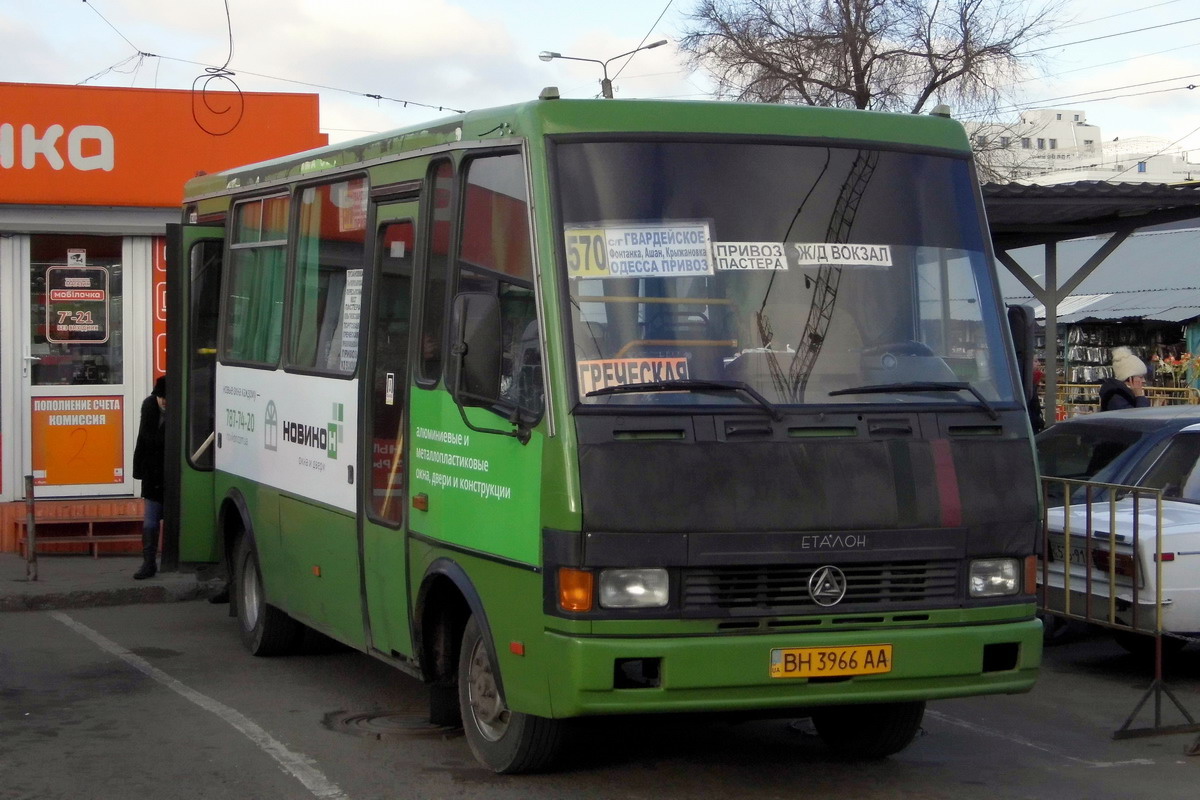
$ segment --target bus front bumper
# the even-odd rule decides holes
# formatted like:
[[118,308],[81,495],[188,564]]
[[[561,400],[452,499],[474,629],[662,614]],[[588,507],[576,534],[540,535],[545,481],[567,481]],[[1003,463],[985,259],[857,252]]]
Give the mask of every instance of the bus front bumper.
[[[646,712],[740,711],[785,710],[843,704],[915,701],[988,694],[1027,692],[1033,686],[1042,654],[1041,621],[1033,619],[967,626],[871,631],[842,631],[815,636],[793,632],[750,635],[681,636],[673,638],[591,637],[547,631],[543,641],[549,660],[550,714],[555,717]],[[773,649],[850,647],[864,645],[890,645],[891,663],[888,673],[811,679],[770,676]]]

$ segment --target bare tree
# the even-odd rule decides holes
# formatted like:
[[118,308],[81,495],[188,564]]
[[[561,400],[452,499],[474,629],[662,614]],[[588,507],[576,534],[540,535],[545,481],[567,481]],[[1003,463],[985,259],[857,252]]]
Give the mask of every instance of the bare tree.
[[691,24],[680,44],[694,66],[712,73],[720,96],[746,101],[793,103],[850,108],[920,112],[932,103],[945,102],[974,110],[995,108],[1002,88],[1034,57],[1019,51],[1052,30],[1055,1],[1031,5],[1010,0],[700,0],[690,15]]

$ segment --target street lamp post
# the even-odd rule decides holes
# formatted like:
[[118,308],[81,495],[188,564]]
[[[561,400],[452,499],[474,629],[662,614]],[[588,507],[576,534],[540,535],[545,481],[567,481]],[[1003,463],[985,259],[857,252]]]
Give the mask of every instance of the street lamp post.
[[663,39],[620,54],[604,60],[566,56],[558,52],[544,51],[539,54],[539,59],[546,62],[556,59],[580,61],[600,64],[603,72],[603,77],[601,81],[602,96],[611,100],[614,96],[612,89],[612,83],[607,73],[607,67],[609,63],[615,60],[641,51],[655,48],[667,44],[667,40]]

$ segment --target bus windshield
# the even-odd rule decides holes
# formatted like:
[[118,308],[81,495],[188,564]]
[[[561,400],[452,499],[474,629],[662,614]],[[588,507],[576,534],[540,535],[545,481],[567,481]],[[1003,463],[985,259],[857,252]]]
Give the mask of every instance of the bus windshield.
[[975,193],[967,160],[936,154],[805,143],[710,141],[558,141],[553,156],[569,290],[573,362],[579,402],[589,405],[710,405],[714,406],[872,404],[911,403],[989,405],[1015,398]]

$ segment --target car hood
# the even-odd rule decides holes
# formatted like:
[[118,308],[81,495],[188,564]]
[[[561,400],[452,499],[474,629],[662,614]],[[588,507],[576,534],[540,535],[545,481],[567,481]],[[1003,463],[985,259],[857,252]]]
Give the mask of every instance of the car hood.
[[[1134,513],[1134,501],[1131,496],[1116,502],[1115,516],[1110,514],[1110,505],[1107,501],[1090,504],[1093,536],[1098,537],[1107,537],[1114,526],[1120,541],[1129,542],[1132,537]],[[1162,528],[1164,537],[1168,536],[1200,533],[1200,504],[1176,500],[1162,500]],[[1156,524],[1156,503],[1151,499],[1141,498],[1138,504],[1137,522],[1139,538],[1153,536]],[[1089,506],[1085,504],[1072,504],[1069,524],[1073,535],[1081,535],[1086,530]],[[1064,507],[1047,508],[1047,524],[1049,530],[1059,532],[1063,531]]]

